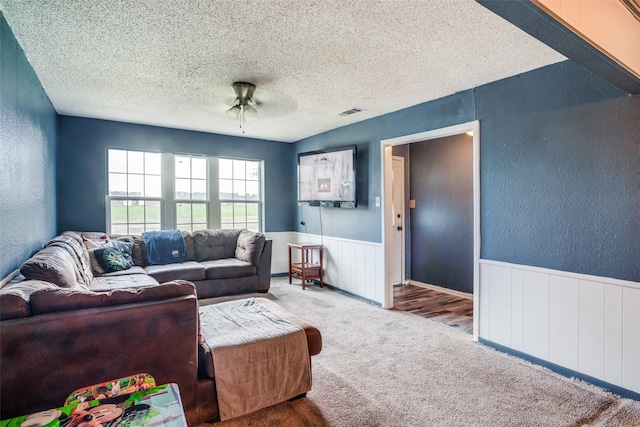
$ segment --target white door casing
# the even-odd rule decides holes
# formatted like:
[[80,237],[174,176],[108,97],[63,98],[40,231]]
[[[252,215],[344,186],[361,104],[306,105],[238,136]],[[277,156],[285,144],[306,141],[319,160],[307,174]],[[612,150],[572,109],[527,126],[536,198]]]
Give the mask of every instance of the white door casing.
[[382,244],[384,251],[384,269],[385,285],[383,308],[393,308],[393,283],[389,275],[394,260],[393,251],[393,211],[392,207],[393,193],[392,170],[393,172],[392,147],[396,145],[402,145],[450,136],[469,132],[473,132],[473,201],[474,231],[473,242],[474,262],[473,269],[474,307],[473,338],[476,342],[479,336],[480,298],[479,264],[480,259],[480,128],[480,122],[474,121],[434,130],[382,140],[381,141],[381,157],[382,219]]
[[404,200],[405,196],[404,191],[404,157],[394,156],[392,158],[392,210],[391,215],[392,239],[390,253],[392,260],[389,266],[389,279],[392,284],[400,284],[404,283],[405,243],[405,207]]

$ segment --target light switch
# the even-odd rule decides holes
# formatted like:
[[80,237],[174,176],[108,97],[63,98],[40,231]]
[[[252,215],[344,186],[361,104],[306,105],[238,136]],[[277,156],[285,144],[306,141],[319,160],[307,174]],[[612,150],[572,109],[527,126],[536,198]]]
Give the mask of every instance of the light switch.
[[376,207],[380,207],[381,201],[380,202],[380,197],[375,197],[375,205]]
[[414,208],[416,207],[416,203],[415,199],[411,199],[410,201],[409,199],[409,208]]

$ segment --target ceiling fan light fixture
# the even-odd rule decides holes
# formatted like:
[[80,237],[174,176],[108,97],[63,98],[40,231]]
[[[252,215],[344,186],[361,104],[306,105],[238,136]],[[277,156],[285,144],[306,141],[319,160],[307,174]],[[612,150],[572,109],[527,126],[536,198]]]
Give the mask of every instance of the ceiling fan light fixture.
[[252,106],[247,104],[243,106],[244,121],[250,121],[254,120],[257,116],[257,110],[253,107]]
[[244,123],[253,120],[257,117],[257,110],[252,106],[248,104],[252,99],[256,87],[254,84],[246,82],[234,82],[232,85],[235,95],[236,93],[235,105],[226,111],[229,116],[235,120],[240,118],[240,127],[242,130],[243,135],[244,133]]
[[225,111],[231,118],[235,120],[239,117],[241,109],[239,105],[235,105],[232,107]]

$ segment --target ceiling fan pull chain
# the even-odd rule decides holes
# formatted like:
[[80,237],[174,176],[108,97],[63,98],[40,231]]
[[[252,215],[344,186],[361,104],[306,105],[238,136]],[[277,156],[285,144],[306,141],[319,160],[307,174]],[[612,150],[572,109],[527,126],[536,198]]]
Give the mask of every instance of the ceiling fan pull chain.
[[240,127],[242,130],[243,135],[245,133],[244,126],[244,106],[245,105],[241,104],[241,116]]

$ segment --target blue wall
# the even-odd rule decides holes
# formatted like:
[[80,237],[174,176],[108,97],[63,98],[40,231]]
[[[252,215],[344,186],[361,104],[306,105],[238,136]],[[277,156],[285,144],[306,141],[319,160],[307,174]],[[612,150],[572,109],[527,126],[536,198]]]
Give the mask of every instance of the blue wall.
[[295,180],[291,180],[290,169],[282,167],[283,161],[292,157],[293,148],[292,144],[149,126],[66,116],[59,116],[58,127],[58,142],[60,153],[58,168],[58,232],[70,229],[104,231],[106,226],[106,210],[105,206],[107,149],[112,148],[218,156],[263,160],[265,167],[265,232],[290,231],[294,213],[292,207],[295,202]]
[[[481,212],[482,258],[635,281],[640,281],[640,126],[640,96],[632,97],[572,62],[565,61],[447,97],[318,135],[296,143],[296,153],[349,144],[358,144],[358,200],[360,207],[354,210],[322,209],[320,225],[320,208],[299,207],[294,227],[298,231],[381,243],[381,210],[375,207],[374,198],[381,195],[380,168],[380,140],[435,129],[479,119],[481,131]],[[303,217],[306,227],[298,224]]]
[[32,68],[3,16],[0,12],[0,280],[18,267],[56,233],[56,190],[55,183],[56,161],[56,113]]
[[482,257],[489,259],[635,281],[640,281],[640,96],[630,97],[610,84],[569,61],[477,88],[478,116],[481,122],[481,191]]

